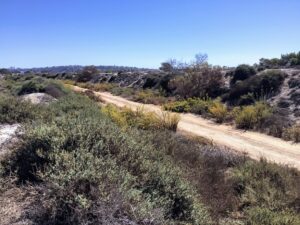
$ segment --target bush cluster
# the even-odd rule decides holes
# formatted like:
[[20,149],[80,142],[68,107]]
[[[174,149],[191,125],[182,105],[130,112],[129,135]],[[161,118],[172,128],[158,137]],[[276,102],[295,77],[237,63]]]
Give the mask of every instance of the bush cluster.
[[284,80],[285,76],[285,74],[280,71],[272,70],[253,76],[243,81],[239,81],[232,86],[229,92],[223,96],[223,101],[228,101],[233,104],[238,102],[242,96],[249,95],[247,94],[252,94],[256,99],[260,99],[265,97],[269,97],[277,93]]
[[22,95],[34,93],[39,92],[44,92],[45,86],[41,84],[36,81],[28,81],[26,82],[20,86],[21,87],[17,90],[17,94],[19,95]]
[[220,68],[217,68],[206,65],[197,65],[195,66],[191,66],[187,67],[185,71],[185,75],[181,76],[178,76],[174,79],[170,81],[170,89],[174,90],[173,94],[177,95],[184,99],[189,98],[203,98],[207,96],[214,98],[220,96],[224,91],[224,77],[222,73]]
[[277,68],[282,67],[292,67],[299,66],[300,64],[300,52],[296,53],[283,54],[280,58],[266,59],[264,58],[260,59],[259,66],[258,64],[258,69],[262,70],[267,69]]
[[[177,166],[171,163],[167,156],[157,148],[146,142],[147,136],[138,139],[141,132],[133,129],[123,132],[102,114],[98,107],[84,97],[70,96],[51,105],[57,114],[50,120],[42,119],[27,127],[22,139],[22,143],[7,160],[2,163],[4,168],[3,175],[13,174],[19,183],[30,182],[36,185],[42,183],[47,184],[47,192],[43,195],[35,210],[39,212],[30,217],[41,224],[88,224],[109,223],[109,219],[116,221],[121,219],[138,223],[146,223],[151,220],[153,224],[211,224],[211,220],[208,212],[201,202],[191,185],[185,182]],[[111,218],[105,218],[104,214],[109,208],[113,201],[117,201]],[[115,196],[121,195],[119,202]]]
[[106,105],[108,106],[102,107],[102,112],[105,114],[115,122],[122,127],[127,128],[131,127],[135,127],[146,130],[150,129],[155,130],[159,130],[166,129],[176,131],[179,120],[179,116],[175,114],[167,113],[158,114],[154,112],[146,112],[143,108],[139,108],[136,110],[132,110],[128,108],[124,108],[120,109],[115,106],[111,105]]
[[222,103],[218,100],[215,100],[209,108],[209,111],[212,117],[216,119],[216,122],[221,123],[225,120],[228,114],[227,107]]
[[287,140],[290,140],[296,142],[300,142],[300,125],[295,125],[291,127],[285,129],[283,133],[283,138]]
[[236,126],[241,129],[260,129],[264,123],[272,114],[272,108],[271,108],[265,103],[261,102],[257,102],[253,105],[241,107],[238,107],[233,110],[233,114]]
[[297,171],[291,171],[287,168],[278,166],[278,165],[270,163],[262,159],[260,162],[248,161],[234,169],[234,185],[240,196],[241,201],[240,206],[245,210],[247,219],[246,220],[246,224],[255,225],[260,225],[258,224],[267,225],[280,224],[285,225],[290,224],[294,225],[298,224],[300,220],[299,213],[297,216],[297,212],[290,210],[292,206],[297,208],[299,204],[298,197],[300,193],[300,189],[294,188],[299,186],[300,179],[296,177]]
[[[140,124],[140,119],[132,118],[137,112],[126,112],[126,116],[132,125],[125,130],[117,126],[119,122],[101,111],[97,105],[86,97],[73,94],[69,94],[50,104],[46,111],[48,116],[39,116],[26,125],[19,144],[1,163],[0,199],[9,188],[18,186],[20,190],[26,192],[30,186],[30,192],[38,196],[26,208],[23,216],[37,224],[53,225],[58,224],[183,224],[260,224],[264,225],[275,224],[299,224],[299,204],[300,177],[298,171],[262,161],[258,162],[238,156],[198,140],[183,137],[166,129],[136,129]],[[123,112],[113,108],[110,113],[115,113],[118,119]],[[222,107],[213,102],[210,109]]]
[[25,102],[18,98],[8,95],[0,95],[0,124],[9,123],[7,124],[22,123],[34,120],[41,116],[47,115],[46,111],[46,107],[42,106],[38,106],[28,103],[30,102]]
[[192,113],[204,116],[205,117],[210,117],[216,119],[216,122],[221,123],[225,121],[228,115],[228,111],[226,105],[221,102],[220,99],[212,100],[209,98],[202,98],[204,99],[196,98],[188,98],[188,99],[180,101],[171,102],[164,105],[163,108],[168,111],[171,111],[181,113],[183,112],[188,113]]
[[147,104],[151,104],[160,105],[165,103],[169,100],[163,94],[158,91],[156,91],[152,89],[146,89],[142,90],[136,91],[136,93],[132,98],[133,101],[135,101]]
[[65,96],[69,91],[65,88],[61,82],[52,80],[49,80],[42,77],[37,77],[30,75],[26,75],[22,76],[9,76],[5,78],[4,84],[6,87],[10,89],[10,94],[19,96],[27,94],[35,93],[42,92],[40,93],[45,93],[55,98],[59,98]]
[[202,98],[189,98],[185,100],[170,102],[171,103],[167,103],[162,107],[166,110],[180,113],[185,112],[189,112],[201,115],[204,115],[208,113],[210,107],[212,106],[213,102],[209,97],[201,99]]
[[232,75],[231,84],[232,85],[236,83],[238,81],[242,81],[247,79],[256,74],[256,73],[255,69],[251,66],[244,64],[237,66]]

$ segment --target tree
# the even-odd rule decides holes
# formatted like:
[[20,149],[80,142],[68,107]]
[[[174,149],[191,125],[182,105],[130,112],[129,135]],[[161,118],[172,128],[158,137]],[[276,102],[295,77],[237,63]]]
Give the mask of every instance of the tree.
[[82,71],[78,74],[77,79],[78,82],[85,82],[90,81],[93,77],[95,75],[99,74],[99,70],[94,66],[87,66],[85,67],[84,67]]
[[186,69],[186,75],[176,78],[170,82],[171,89],[175,89],[175,93],[184,98],[197,97],[203,98],[208,96],[213,98],[218,96],[223,93],[224,83],[224,78],[220,67],[214,67],[207,65],[197,67],[193,66]]
[[161,67],[159,69],[165,72],[172,72],[174,69],[172,65],[170,64],[172,63],[167,62],[163,62],[162,64],[161,62]]
[[247,79],[252,76],[256,74],[256,73],[255,69],[251,66],[244,64],[240,65],[234,70],[233,77],[231,81],[231,85],[235,84],[238,81],[242,81]]
[[185,69],[186,68],[188,64],[177,60],[175,59],[169,59],[168,61],[161,63],[161,67],[159,69],[165,72],[174,72]]
[[206,54],[199,53],[195,55],[196,63],[197,65],[201,65],[207,63],[208,57],[208,55]]

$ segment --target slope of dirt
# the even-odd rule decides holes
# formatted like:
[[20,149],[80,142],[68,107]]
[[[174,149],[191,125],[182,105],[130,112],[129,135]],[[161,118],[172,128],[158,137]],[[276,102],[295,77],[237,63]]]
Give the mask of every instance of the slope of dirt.
[[300,123],[300,70],[298,69],[281,69],[281,72],[282,71],[287,75],[279,93],[268,100],[268,102],[272,105],[277,107],[280,109],[285,110],[285,114],[289,116],[289,119],[296,122],[296,123]]
[[[248,131],[237,130],[230,126],[226,125],[220,125],[208,120],[206,120],[198,116],[190,114],[180,114],[181,119],[178,125],[178,131],[188,133],[206,138],[212,140],[215,144],[227,147],[235,151],[247,153],[251,158],[256,159],[263,157],[270,161],[295,167],[300,169],[300,144],[296,144],[273,137],[259,133]],[[158,106],[147,104],[143,104],[130,101],[118,96],[114,96],[106,92],[94,92],[96,96],[100,97],[102,101],[113,104],[119,107],[127,107],[135,109],[142,107],[147,111],[153,111],[160,114],[164,111]],[[70,86],[74,91],[81,92],[87,90],[82,88],[74,86]]]

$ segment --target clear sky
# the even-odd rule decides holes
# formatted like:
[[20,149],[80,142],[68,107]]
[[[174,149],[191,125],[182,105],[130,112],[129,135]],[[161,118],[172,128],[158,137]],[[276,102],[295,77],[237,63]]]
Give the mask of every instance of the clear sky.
[[242,63],[255,63],[262,57],[279,57],[281,53],[300,51],[300,0],[104,0],[0,0],[0,67],[30,67],[64,65],[122,65],[157,68],[161,62],[171,58],[187,61],[199,52],[208,54],[210,63],[230,66]]

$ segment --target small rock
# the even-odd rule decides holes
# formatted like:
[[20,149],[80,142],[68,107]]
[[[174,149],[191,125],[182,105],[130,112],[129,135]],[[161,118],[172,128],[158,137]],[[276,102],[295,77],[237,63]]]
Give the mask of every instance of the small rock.
[[10,148],[8,147],[13,141],[14,140],[20,126],[19,124],[15,124],[11,125],[0,125],[0,155],[6,152],[7,148],[8,149]]
[[53,97],[47,94],[43,93],[30,93],[32,94],[23,95],[22,98],[23,100],[31,102],[33,104],[48,104],[57,100]]

